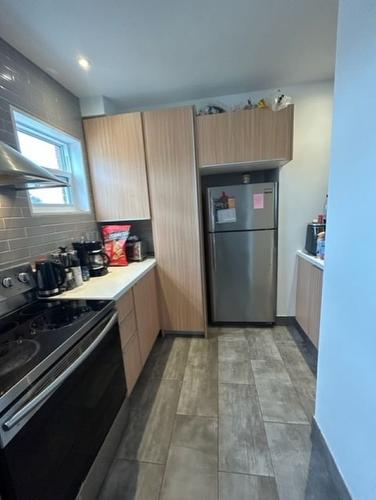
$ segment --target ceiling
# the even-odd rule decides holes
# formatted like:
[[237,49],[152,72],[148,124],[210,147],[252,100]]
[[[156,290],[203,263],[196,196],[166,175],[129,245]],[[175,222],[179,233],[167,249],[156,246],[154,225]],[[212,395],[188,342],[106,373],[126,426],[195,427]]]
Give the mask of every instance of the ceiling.
[[[124,108],[159,104],[289,85],[332,78],[334,74],[337,0],[104,0],[0,0],[0,34],[8,42],[79,97],[104,95]],[[78,66],[76,58],[85,55],[92,63],[92,69],[87,73]]]

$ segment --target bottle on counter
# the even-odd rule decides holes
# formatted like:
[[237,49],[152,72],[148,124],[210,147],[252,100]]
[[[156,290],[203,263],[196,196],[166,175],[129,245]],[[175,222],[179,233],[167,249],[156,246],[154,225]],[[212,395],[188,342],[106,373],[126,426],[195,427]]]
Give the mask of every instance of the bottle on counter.
[[71,251],[73,252],[70,252],[70,268],[72,272],[76,288],[77,287],[81,286],[83,283],[83,278],[79,259],[77,256],[75,251]]
[[324,203],[323,217],[324,215],[323,220],[323,221],[326,225],[327,219],[327,214],[328,198],[328,194],[326,194],[325,205]]
[[82,278],[84,282],[85,282],[90,280],[90,272],[88,267],[86,266],[82,266],[81,268]]
[[317,245],[316,254],[319,259],[324,260],[325,256],[325,232],[323,231],[324,232],[320,232],[317,237]]

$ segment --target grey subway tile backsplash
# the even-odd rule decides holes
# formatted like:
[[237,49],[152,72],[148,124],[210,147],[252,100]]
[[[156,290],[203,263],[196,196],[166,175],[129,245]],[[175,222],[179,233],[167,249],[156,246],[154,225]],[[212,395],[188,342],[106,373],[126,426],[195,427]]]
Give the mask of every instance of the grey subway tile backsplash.
[[[16,138],[12,123],[11,106],[26,112],[78,138],[83,140],[82,126],[78,99],[74,95],[0,38],[0,140],[16,148]],[[7,190],[0,188],[0,268],[27,261],[33,262],[35,258],[50,252],[88,234],[93,235],[97,229],[94,213],[54,215],[31,215],[27,194],[22,191]]]
[[7,241],[0,241],[0,252],[5,252],[9,251],[10,247],[9,249],[9,242]]

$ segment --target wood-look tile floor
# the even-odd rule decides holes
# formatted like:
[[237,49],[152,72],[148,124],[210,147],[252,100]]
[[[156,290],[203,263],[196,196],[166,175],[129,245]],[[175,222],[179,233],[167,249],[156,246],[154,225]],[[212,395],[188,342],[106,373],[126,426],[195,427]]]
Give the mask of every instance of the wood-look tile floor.
[[100,492],[100,500],[334,500],[338,498],[323,456],[311,435],[311,421],[314,410],[315,390],[315,354],[295,330],[287,327],[276,327],[272,329],[252,328],[210,328],[208,339],[167,338],[158,340],[130,399],[129,421],[114,461]]

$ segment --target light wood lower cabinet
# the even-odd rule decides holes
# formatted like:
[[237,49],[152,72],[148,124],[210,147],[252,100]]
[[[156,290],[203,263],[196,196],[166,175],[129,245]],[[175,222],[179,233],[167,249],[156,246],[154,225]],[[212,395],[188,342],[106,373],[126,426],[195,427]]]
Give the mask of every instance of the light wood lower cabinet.
[[130,339],[125,347],[123,351],[123,359],[127,385],[128,395],[130,395],[135,385],[142,370],[143,366],[141,359],[138,336],[136,332]]
[[323,280],[323,271],[319,269],[312,265],[313,269],[311,271],[311,284],[310,282],[311,296],[310,309],[308,329],[309,335],[312,341],[316,347],[318,347],[319,339],[320,326],[321,310],[322,292]]
[[296,303],[296,318],[299,324],[304,331],[308,334],[309,317],[310,299],[310,289],[309,282],[310,284],[312,264],[302,258],[298,257],[298,271]]
[[157,290],[156,287],[156,270],[152,269],[130,290],[117,300],[116,306],[118,313],[119,328],[123,359],[128,391],[128,395],[132,392],[160,330]]
[[319,341],[320,322],[321,312],[322,287],[323,273],[324,271],[302,258],[298,256],[297,283],[296,310],[296,320],[315,346],[318,347]]
[[135,311],[133,309],[123,320],[119,321],[119,326],[122,348],[124,348],[129,340],[137,331],[137,327],[135,315]]
[[158,307],[155,270],[153,270],[134,286],[133,290],[138,332],[140,343],[140,350],[142,363],[144,364],[153,346],[160,329],[159,312]]

